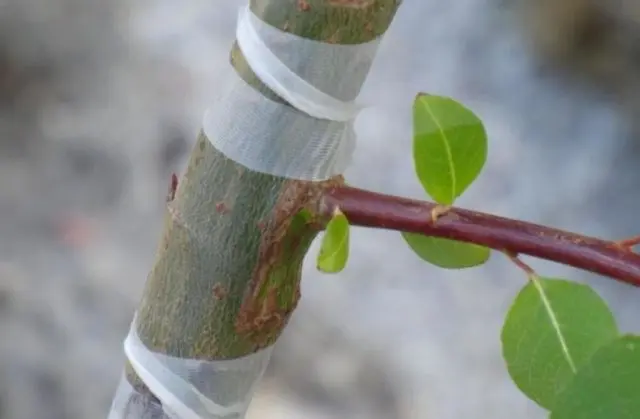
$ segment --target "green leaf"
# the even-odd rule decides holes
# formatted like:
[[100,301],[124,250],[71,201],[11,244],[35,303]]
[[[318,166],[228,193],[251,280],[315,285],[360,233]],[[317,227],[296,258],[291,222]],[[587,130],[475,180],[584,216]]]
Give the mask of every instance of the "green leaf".
[[480,265],[486,262],[489,258],[491,252],[489,248],[484,247],[474,244],[461,242],[442,238],[433,237],[412,233],[403,232],[402,235],[405,240],[413,251],[422,259],[434,265],[448,269],[460,269],[472,267]]
[[558,397],[550,417],[552,419],[633,419],[640,418],[640,336],[624,335],[602,347],[592,356],[588,363],[581,368],[565,389]]
[[349,224],[345,215],[337,208],[332,218],[327,225],[323,237],[320,251],[317,260],[317,268],[321,271],[327,273],[337,273],[344,269],[347,263],[349,248]]
[[414,162],[417,175],[425,190],[436,202],[445,205],[451,205],[466,190],[479,174],[485,164],[487,153],[487,137],[483,124],[475,114],[457,102],[449,98],[421,93],[416,98],[414,104],[414,141],[413,146]]
[[523,393],[543,407],[551,409],[560,393],[578,370],[584,365],[598,348],[619,336],[614,316],[605,303],[589,286],[564,280],[534,277],[519,293],[508,313],[501,335],[503,354],[510,376]]

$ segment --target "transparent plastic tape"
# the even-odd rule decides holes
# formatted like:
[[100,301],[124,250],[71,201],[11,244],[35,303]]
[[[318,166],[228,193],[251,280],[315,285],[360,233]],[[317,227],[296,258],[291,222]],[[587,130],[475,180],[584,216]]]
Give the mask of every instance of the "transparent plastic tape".
[[224,79],[219,82],[218,97],[206,112],[203,123],[204,132],[215,148],[229,158],[253,170],[278,176],[304,180],[323,180],[344,172],[351,160],[356,140],[352,122],[363,107],[354,102],[368,74],[380,41],[380,37],[368,43],[353,45],[341,45],[309,40],[280,30],[264,22],[247,7],[241,10],[236,34],[238,45],[251,69],[262,82],[291,106],[268,99],[242,79],[229,63]]
[[[125,354],[130,364],[138,376],[161,403],[162,411],[166,417],[174,419],[243,419],[245,415],[257,384],[263,375],[271,356],[272,346],[247,356],[230,360],[208,361],[173,357],[150,351],[142,342],[135,332],[135,320],[124,344]],[[129,411],[137,408],[135,397],[140,397],[125,378],[118,389],[113,404],[109,419],[129,419],[147,417],[132,415]]]
[[115,394],[109,414],[107,419],[125,419],[162,418],[167,416],[164,412],[162,406],[150,400],[150,396],[139,393],[129,382],[124,374],[123,374]]

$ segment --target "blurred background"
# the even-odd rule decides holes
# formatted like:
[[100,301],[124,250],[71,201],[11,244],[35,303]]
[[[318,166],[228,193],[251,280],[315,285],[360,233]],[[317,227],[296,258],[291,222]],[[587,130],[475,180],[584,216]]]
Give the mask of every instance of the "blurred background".
[[[134,2],[90,0],[0,0],[0,375],[0,419],[105,419],[121,372],[123,341],[154,255],[170,172],[182,170],[208,103],[216,92],[216,76],[226,64],[238,9],[245,1],[145,0]],[[359,149],[346,178],[353,184],[378,191],[424,198],[413,172],[411,152],[411,103],[416,91],[447,95],[462,101],[484,119],[490,139],[489,161],[482,175],[459,203],[464,206],[608,238],[621,238],[640,231],[640,138],[640,1],[632,0],[405,0],[382,46],[361,98],[372,106],[358,118]],[[525,277],[497,254],[485,268],[450,273],[425,265],[407,249],[398,233],[356,230],[348,269],[338,276],[325,276],[315,272],[313,259],[306,265],[301,304],[280,343],[251,408],[250,419],[284,419],[545,418],[545,413],[521,395],[508,378],[500,353],[499,336],[502,318]],[[640,332],[640,291],[555,264],[530,261],[542,273],[591,282],[612,306],[624,331]]]

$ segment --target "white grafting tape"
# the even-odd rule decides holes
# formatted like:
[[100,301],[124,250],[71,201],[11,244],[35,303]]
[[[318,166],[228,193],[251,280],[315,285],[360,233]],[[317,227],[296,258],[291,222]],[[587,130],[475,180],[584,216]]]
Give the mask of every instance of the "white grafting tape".
[[116,390],[116,393],[112,402],[111,408],[107,419],[126,419],[130,416],[128,406],[130,402],[129,399],[135,391],[134,389],[123,374]]
[[355,134],[352,121],[363,107],[354,102],[367,75],[381,38],[362,44],[342,45],[310,40],[278,29],[264,22],[247,7],[240,11],[237,32],[238,44],[247,63],[259,79],[288,104],[280,103],[267,98],[242,79],[230,64],[215,104],[205,112],[202,130],[217,150],[229,158],[252,170],[286,178],[318,181],[343,173],[350,162],[355,146]]
[[[236,35],[238,44],[249,66],[259,79],[275,93],[297,109],[315,118],[343,122],[352,120],[356,117],[361,107],[352,102],[341,101],[323,92],[299,76],[277,57],[265,43],[256,28],[261,25],[261,20],[251,12],[250,7],[245,7],[240,11]],[[269,26],[265,26],[262,30],[264,32],[270,30]]]
[[149,389],[162,403],[164,411],[168,416],[177,419],[242,419],[245,415],[257,383],[264,373],[272,353],[272,346],[245,357],[230,360],[208,361],[173,357],[150,351],[142,342],[135,331],[135,318],[130,331],[124,343],[125,355],[136,373]]

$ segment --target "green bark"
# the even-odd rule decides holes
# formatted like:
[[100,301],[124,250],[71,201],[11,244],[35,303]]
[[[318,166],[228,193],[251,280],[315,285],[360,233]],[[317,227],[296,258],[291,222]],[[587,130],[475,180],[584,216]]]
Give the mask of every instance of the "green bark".
[[[150,350],[175,357],[214,360],[236,358],[249,354],[274,343],[284,328],[300,297],[299,285],[303,258],[322,225],[315,218],[317,200],[323,188],[343,180],[338,178],[318,183],[289,180],[251,171],[228,159],[214,149],[205,135],[201,132],[174,199],[168,205],[162,237],[154,264],[147,281],[137,315],[136,330],[141,340]],[[356,44],[369,41],[384,33],[392,21],[400,0],[250,0],[251,8],[261,19],[281,29],[310,39],[342,44]],[[239,75],[271,100],[280,100],[255,77],[235,44],[232,49],[231,60]],[[127,378],[141,394],[148,391],[127,365]],[[356,96],[361,86],[342,87],[351,98]],[[334,79],[339,84],[344,75],[334,74]]]
[[319,230],[319,225],[313,218],[313,190],[318,190],[319,184],[293,181],[253,172],[245,169],[216,151],[202,133],[174,200],[170,202],[157,258],[148,280],[138,312],[137,331],[143,343],[151,350],[177,357],[209,360],[234,358],[254,352],[274,342],[298,299],[298,286],[302,261],[311,242]]

